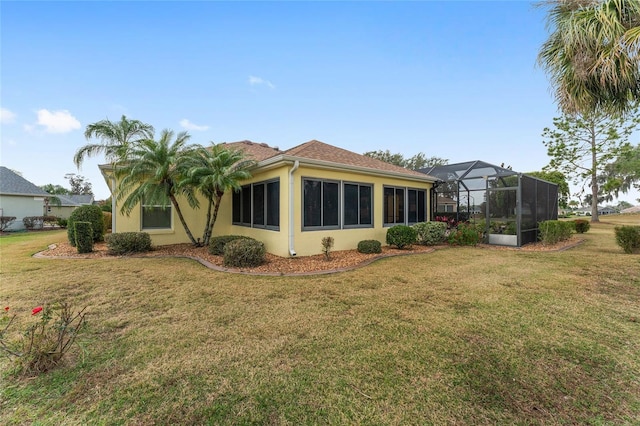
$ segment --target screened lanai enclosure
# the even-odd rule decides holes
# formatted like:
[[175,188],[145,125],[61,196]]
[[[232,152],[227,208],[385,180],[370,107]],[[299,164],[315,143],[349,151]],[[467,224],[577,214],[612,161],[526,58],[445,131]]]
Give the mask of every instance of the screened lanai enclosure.
[[433,192],[432,208],[432,220],[440,220],[444,217],[460,222],[469,222],[484,226],[485,243],[518,247],[538,240],[538,222],[557,219],[558,211],[558,190],[557,185],[510,169],[494,165],[481,161],[466,162],[435,167],[419,170],[429,175],[436,177],[439,181]]

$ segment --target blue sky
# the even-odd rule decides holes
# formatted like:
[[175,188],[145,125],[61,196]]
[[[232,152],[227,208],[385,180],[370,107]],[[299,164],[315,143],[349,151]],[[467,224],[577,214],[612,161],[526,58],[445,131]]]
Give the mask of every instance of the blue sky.
[[[547,36],[544,11],[529,2],[435,2],[1,2],[1,95],[2,118],[0,162],[38,185],[51,183],[69,186],[63,175],[72,172],[85,176],[92,184],[98,200],[110,195],[97,167],[105,158],[89,159],[79,172],[71,161],[76,150],[87,143],[82,134],[86,125],[103,119],[118,120],[122,114],[151,124],[157,129],[188,130],[194,143],[229,142],[248,139],[284,149],[315,139],[359,153],[385,149],[411,156],[419,152],[448,159],[450,163],[478,159],[497,164],[504,163],[519,171],[539,170],[549,162],[540,134],[558,113],[544,71],[535,65],[538,49]],[[634,194],[620,197],[633,202]]]

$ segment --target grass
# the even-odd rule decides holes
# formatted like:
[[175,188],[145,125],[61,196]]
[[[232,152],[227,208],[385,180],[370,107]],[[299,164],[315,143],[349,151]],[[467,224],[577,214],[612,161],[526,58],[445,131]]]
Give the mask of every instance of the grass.
[[25,312],[44,302],[66,299],[78,307],[88,306],[89,331],[74,362],[36,378],[12,377],[4,360],[0,360],[0,424],[8,424],[418,424],[634,424],[640,422],[640,255],[624,255],[613,239],[615,224],[640,222],[637,216],[608,216],[584,235],[586,243],[565,252],[525,252],[452,247],[429,254],[386,259],[355,271],[318,277],[252,277],[215,272],[187,259],[106,259],[86,260],[36,259],[29,256],[51,243],[64,240],[64,231],[0,237],[0,303]]

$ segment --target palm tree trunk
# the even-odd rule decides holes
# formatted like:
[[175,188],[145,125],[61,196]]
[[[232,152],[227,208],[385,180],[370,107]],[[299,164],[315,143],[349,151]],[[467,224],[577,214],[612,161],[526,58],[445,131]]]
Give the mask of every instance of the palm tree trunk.
[[198,243],[193,236],[184,218],[175,196],[171,193],[169,196],[172,203],[175,208],[182,225],[190,240],[194,246],[198,246]]
[[207,247],[209,245],[210,237],[210,226],[211,216],[213,201],[212,199],[209,199],[208,207],[207,210],[205,226],[203,232],[203,246]]
[[215,222],[216,222],[222,196],[224,195],[224,192],[217,192],[215,196],[214,197],[213,204],[214,202],[214,208],[213,215],[210,222],[209,221],[209,226],[207,236],[207,240],[211,240],[210,239]]

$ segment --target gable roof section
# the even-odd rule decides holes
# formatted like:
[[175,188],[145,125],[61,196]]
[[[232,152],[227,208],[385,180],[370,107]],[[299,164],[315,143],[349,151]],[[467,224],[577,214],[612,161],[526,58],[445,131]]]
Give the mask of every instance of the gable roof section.
[[34,196],[49,196],[49,194],[37,186],[11,170],[3,166],[0,166],[0,194],[11,195]]
[[223,143],[224,146],[230,149],[238,149],[242,151],[251,159],[259,162],[283,153],[279,149],[271,147],[265,143],[258,143],[245,140],[244,141],[229,143]]
[[297,160],[303,163],[312,163],[329,167],[337,167],[342,166],[376,174],[388,174],[396,176],[401,176],[424,181],[436,181],[433,177],[422,173],[387,163],[383,161],[359,154],[318,141],[313,140],[283,151],[263,144],[246,141],[225,144],[227,147],[244,151],[250,158],[256,160],[260,166],[269,163],[276,163],[282,161],[293,161]]
[[88,205],[93,204],[94,199],[94,195],[74,194],[61,194],[55,195],[60,201],[60,206],[77,206]]

